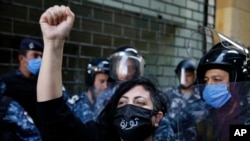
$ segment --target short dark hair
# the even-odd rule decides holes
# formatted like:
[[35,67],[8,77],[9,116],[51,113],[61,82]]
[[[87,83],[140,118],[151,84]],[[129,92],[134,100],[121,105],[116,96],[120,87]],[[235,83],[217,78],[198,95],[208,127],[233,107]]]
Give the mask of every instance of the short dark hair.
[[29,50],[19,50],[18,53],[20,55],[26,56],[28,51]]

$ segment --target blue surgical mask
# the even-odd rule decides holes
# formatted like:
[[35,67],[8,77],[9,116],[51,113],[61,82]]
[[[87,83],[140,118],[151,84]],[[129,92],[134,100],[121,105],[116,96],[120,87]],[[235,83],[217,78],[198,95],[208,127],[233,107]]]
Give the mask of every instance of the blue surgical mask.
[[229,91],[227,89],[227,85],[225,84],[213,84],[211,85],[206,85],[204,90],[203,91],[203,97],[206,102],[207,103],[213,107],[215,108],[219,108],[223,106],[231,97],[231,95]]
[[32,74],[37,75],[38,75],[40,69],[41,63],[42,60],[39,58],[37,59],[32,59],[28,60],[28,64],[27,68]]

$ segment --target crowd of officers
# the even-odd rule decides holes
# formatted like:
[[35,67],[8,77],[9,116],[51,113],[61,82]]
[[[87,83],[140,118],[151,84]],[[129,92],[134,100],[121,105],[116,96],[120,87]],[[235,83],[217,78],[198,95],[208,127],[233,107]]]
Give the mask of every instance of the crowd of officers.
[[[152,131],[152,140],[157,141],[229,141],[230,133],[230,125],[236,124],[249,125],[250,117],[248,91],[248,74],[249,70],[248,51],[243,45],[235,42],[229,38],[225,38],[227,39],[214,44],[198,61],[192,58],[184,58],[176,66],[175,73],[178,80],[178,85],[162,89],[159,93],[162,97],[163,116],[150,128],[144,128],[148,131],[141,130],[145,123],[134,121],[119,123],[115,119],[114,124],[122,127],[129,123],[131,128],[139,126],[137,130],[118,130],[118,134],[123,141],[135,141],[146,140]],[[0,75],[0,141],[35,141],[50,140],[45,122],[37,108],[37,86],[39,73],[43,59],[43,53],[45,45],[34,39],[26,38],[21,41],[18,56],[19,66],[14,70],[5,74]],[[142,81],[139,79],[144,76],[144,69],[146,69],[146,60],[134,46],[128,45],[123,45],[118,47],[108,58],[98,57],[91,59],[85,68],[85,90],[79,94],[74,94],[68,95],[61,81],[63,102],[74,117],[85,125],[89,125],[92,121],[101,122],[107,109],[115,99],[117,95],[123,92],[123,87],[128,86],[130,81],[136,81],[135,86]],[[131,106],[126,110],[118,108],[122,111],[119,116],[126,113],[126,118],[130,115],[141,117],[148,116],[147,111],[142,113],[146,115],[140,115],[138,111],[142,100],[138,99],[135,103],[136,107]],[[117,105],[126,103],[126,97],[121,97]],[[71,140],[73,139],[61,138],[64,140]],[[48,17],[45,12],[43,16]],[[48,91],[44,89],[44,94]],[[144,111],[145,108],[139,110]],[[149,113],[149,117],[153,116]]]

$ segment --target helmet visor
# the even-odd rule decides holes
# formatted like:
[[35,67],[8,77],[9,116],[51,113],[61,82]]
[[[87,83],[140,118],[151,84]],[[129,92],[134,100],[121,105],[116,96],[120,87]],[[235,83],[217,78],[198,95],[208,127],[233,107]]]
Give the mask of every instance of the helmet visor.
[[188,40],[187,47],[187,53],[191,56],[196,47],[203,46],[205,46],[205,50],[204,51],[206,52],[212,48],[214,46],[220,43],[223,47],[236,50],[240,52],[241,52],[247,56],[249,56],[249,52],[248,50],[244,45],[237,42],[223,34],[212,28],[206,27],[202,27],[192,33],[190,40]]
[[120,52],[113,54],[110,58],[110,77],[117,81],[122,81],[122,82],[136,78],[143,75],[144,69],[144,59],[140,56],[136,56],[132,54],[130,54],[126,52]]

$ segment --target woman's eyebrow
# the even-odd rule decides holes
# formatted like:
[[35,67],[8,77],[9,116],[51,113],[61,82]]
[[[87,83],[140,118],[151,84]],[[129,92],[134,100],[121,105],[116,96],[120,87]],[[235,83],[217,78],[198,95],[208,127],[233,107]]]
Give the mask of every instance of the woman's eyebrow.
[[140,99],[138,98],[148,99],[142,96],[137,96],[133,98],[136,99]]
[[122,97],[121,95],[121,98],[130,99],[128,97],[123,95]]

